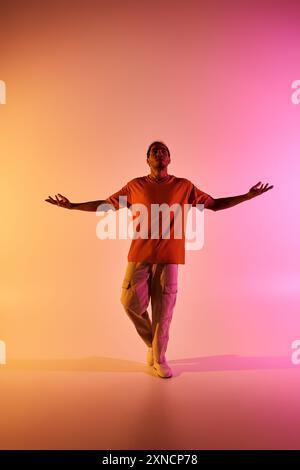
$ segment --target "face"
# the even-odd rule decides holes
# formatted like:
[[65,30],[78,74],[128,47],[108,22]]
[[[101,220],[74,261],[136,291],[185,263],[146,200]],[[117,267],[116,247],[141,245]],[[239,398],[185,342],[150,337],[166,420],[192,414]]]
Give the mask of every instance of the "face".
[[156,144],[151,147],[149,158],[147,158],[147,161],[151,169],[151,167],[158,169],[166,168],[170,162],[171,161],[168,153],[168,149],[162,144]]

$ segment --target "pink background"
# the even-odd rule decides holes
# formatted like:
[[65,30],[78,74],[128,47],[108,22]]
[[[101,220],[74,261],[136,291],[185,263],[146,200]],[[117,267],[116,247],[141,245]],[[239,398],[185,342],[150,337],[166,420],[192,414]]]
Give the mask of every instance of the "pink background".
[[178,298],[171,327],[168,357],[212,356],[225,354],[291,356],[291,341],[300,337],[299,310],[299,151],[300,107],[291,103],[291,82],[300,78],[299,50],[300,30],[299,26],[300,12],[296,2],[124,1],[101,1],[8,2],[1,7],[0,54],[0,78],[7,84],[7,104],[0,107],[1,203],[1,257],[0,338],[6,342],[8,358],[55,358],[98,356],[144,360],[145,348],[127,317],[119,300],[130,240],[101,241],[96,236],[97,217],[95,213],[63,210],[43,201],[47,196],[61,193],[76,202],[107,198],[132,178],[147,174],[146,151],[152,140],[164,140],[171,152],[170,173],[190,179],[200,188],[217,198],[242,194],[259,181],[272,183],[275,188],[260,197],[220,212],[206,211],[204,249],[186,254],[186,266],[180,266]]

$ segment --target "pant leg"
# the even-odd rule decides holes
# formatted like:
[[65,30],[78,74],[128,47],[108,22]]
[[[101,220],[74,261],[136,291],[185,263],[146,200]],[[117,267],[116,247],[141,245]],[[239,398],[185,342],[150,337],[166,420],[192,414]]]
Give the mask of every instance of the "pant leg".
[[147,346],[151,346],[152,342],[152,324],[147,309],[150,299],[151,267],[151,263],[132,262],[128,262],[122,285],[122,292],[120,300],[126,312],[133,323],[138,333]]
[[169,338],[169,331],[177,295],[178,264],[158,264],[153,266],[152,271],[151,294],[152,318],[152,338],[153,356],[155,361],[160,363],[165,361],[165,355]]

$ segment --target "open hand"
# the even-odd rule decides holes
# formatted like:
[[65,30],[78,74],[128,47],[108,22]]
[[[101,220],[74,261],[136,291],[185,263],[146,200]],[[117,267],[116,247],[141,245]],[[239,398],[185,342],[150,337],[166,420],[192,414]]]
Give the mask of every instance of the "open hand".
[[57,199],[53,199],[50,195],[47,199],[44,200],[52,204],[69,209],[72,209],[73,203],[72,203],[64,196],[60,194],[58,194],[54,196]]
[[273,185],[269,187],[267,182],[264,186],[261,182],[258,182],[257,184],[250,188],[250,189],[248,192],[249,199],[257,196],[273,188]]

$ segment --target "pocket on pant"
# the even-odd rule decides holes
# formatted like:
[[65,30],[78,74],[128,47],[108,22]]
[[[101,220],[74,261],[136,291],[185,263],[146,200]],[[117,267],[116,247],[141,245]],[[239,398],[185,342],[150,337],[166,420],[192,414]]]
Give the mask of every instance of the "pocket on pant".
[[123,280],[122,284],[122,288],[127,289],[129,289],[131,285],[130,281],[126,280]]
[[125,308],[129,306],[131,304],[133,295],[133,291],[131,288],[131,282],[125,279],[122,283],[121,295],[120,299]]
[[177,292],[177,284],[173,284],[175,283],[171,284],[166,284],[164,287],[164,288],[163,292],[167,294],[176,294]]

